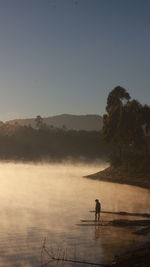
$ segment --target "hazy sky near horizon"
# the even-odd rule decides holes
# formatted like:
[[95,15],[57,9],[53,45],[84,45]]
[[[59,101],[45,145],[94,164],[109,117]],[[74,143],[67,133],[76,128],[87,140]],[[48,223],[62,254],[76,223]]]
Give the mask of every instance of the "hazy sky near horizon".
[[105,108],[108,93],[117,85],[121,85],[130,93],[131,97],[137,99],[143,104],[150,104],[150,1],[148,0],[0,0],[0,120],[4,121],[15,118],[23,118],[34,117],[38,115],[45,117],[64,113],[77,114],[98,114],[103,115]]

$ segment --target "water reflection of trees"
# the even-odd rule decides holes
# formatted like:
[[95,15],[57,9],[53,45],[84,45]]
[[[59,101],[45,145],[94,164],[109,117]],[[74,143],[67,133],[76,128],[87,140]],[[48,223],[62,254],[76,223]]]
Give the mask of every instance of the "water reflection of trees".
[[134,247],[140,243],[143,238],[134,234],[133,233],[133,229],[132,227],[128,227],[120,228],[122,227],[100,226],[97,226],[93,227],[93,237],[95,241],[95,242],[99,244],[103,260],[106,259],[111,262],[116,254],[117,255],[125,251]]

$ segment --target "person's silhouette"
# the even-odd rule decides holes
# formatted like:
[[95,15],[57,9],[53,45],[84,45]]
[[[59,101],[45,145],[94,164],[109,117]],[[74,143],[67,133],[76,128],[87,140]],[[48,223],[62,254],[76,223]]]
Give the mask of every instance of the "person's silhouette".
[[101,205],[98,199],[96,199],[95,202],[96,202],[95,209],[95,221],[99,220],[97,221],[99,221],[100,219]]

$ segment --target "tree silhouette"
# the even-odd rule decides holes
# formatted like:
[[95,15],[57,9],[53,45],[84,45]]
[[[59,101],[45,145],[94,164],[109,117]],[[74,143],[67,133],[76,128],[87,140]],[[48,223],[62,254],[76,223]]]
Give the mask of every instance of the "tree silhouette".
[[146,134],[148,134],[150,130],[150,106],[146,105],[144,105],[142,111],[143,122],[144,124]]
[[137,155],[142,154],[147,146],[145,131],[147,134],[150,127],[150,109],[146,104],[144,107],[136,100],[131,100],[129,93],[123,88],[117,85],[108,95],[106,109],[107,113],[103,117],[103,128],[102,132],[105,140],[113,145],[114,151],[112,158],[112,162],[116,162],[120,164],[128,158],[132,156],[136,157]]
[[130,96],[129,94],[123,87],[117,86],[109,93],[107,100],[106,110],[107,112],[108,113],[103,116],[103,131],[105,139],[109,142],[113,142],[118,143],[119,135],[119,130],[120,132],[119,126],[120,122],[120,118],[122,111],[122,109],[126,103],[128,103]]
[[43,118],[39,115],[38,115],[35,120],[37,130],[38,129],[47,129],[47,126],[44,122]]
[[120,107],[124,105],[128,100],[129,102],[130,97],[129,93],[122,87],[120,86],[118,86],[114,88],[109,94],[107,99],[107,103],[106,110],[108,113],[109,114],[111,114],[114,110],[115,109],[118,107]]

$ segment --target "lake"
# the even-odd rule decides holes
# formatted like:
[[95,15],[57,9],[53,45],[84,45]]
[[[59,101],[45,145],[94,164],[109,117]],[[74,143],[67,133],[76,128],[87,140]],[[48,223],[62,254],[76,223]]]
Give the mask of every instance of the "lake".
[[[145,189],[131,186],[102,182],[85,178],[83,176],[96,172],[107,166],[103,164],[73,164],[68,162],[63,164],[38,164],[4,163],[0,163],[0,209],[1,213],[0,220],[0,266],[5,267],[14,266],[18,267],[40,266],[50,260],[45,253],[41,255],[41,250],[44,238],[46,238],[46,249],[55,256],[66,256],[67,258],[98,263],[109,263],[115,255],[146,240],[146,237],[136,235],[132,233],[132,228],[108,227],[101,227],[97,226],[87,227],[77,226],[81,219],[94,219],[94,213],[88,212],[94,209],[96,197],[100,200],[103,210],[113,211],[144,212],[150,213],[150,191]],[[101,215],[102,220],[109,220],[121,218],[121,216],[106,214]],[[53,261],[48,266],[61,266],[63,265]],[[69,263],[62,266],[75,266],[74,264]],[[90,266],[88,265],[77,264],[76,266]]]

